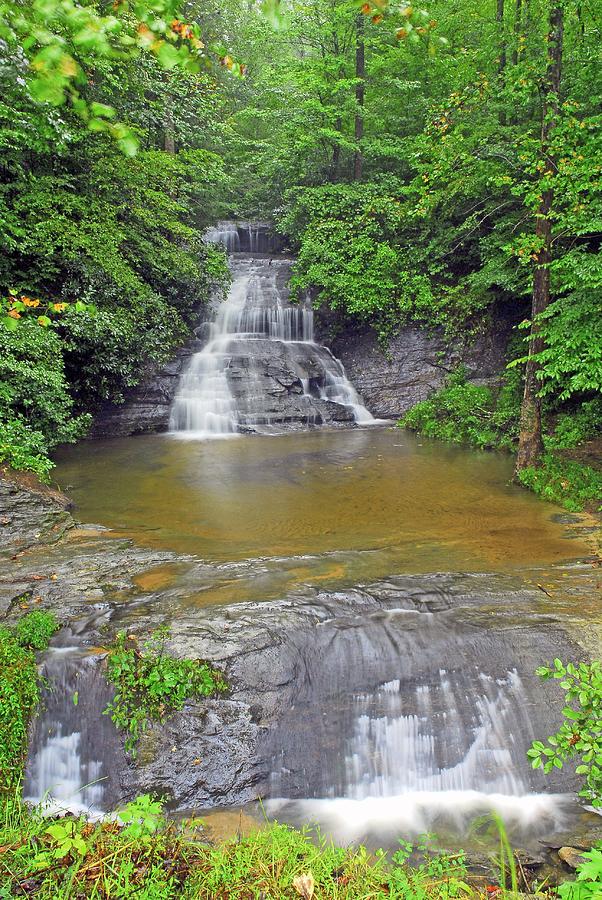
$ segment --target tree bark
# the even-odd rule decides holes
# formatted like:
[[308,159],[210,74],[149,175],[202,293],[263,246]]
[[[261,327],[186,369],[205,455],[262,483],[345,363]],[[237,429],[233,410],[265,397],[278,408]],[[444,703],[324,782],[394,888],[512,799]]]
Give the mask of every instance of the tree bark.
[[173,118],[170,105],[171,99],[168,95],[166,98],[163,118],[164,132],[164,151],[173,155],[176,151]]
[[[536,215],[536,225],[537,249],[534,260],[530,342],[525,374],[524,394],[521,409],[519,443],[515,474],[531,465],[537,465],[543,449],[542,433],[541,400],[539,396],[540,382],[537,376],[539,365],[536,357],[544,347],[539,318],[550,303],[550,271],[552,236],[552,226],[551,215],[554,199],[552,187],[547,186],[542,192]],[[548,179],[556,166],[550,147],[550,139],[559,110],[559,98],[561,82],[563,45],[563,7],[555,4],[550,11],[547,55],[548,61],[543,94],[541,138],[541,180]]]
[[[338,142],[334,144],[331,163],[330,181],[333,183],[337,181],[340,162],[340,145]],[[342,121],[340,117],[335,121],[335,130],[340,133],[342,129]]]
[[[503,88],[505,83],[505,78],[504,73],[507,62],[507,53],[506,40],[504,26],[504,14],[505,0],[497,0],[496,17],[496,21],[499,31],[499,39],[500,43],[498,67],[498,76],[501,88]],[[507,118],[505,110],[503,108],[499,113],[499,121],[502,126],[507,125]]]
[[512,52],[512,63],[515,67],[518,64],[520,56],[520,41],[522,30],[522,0],[516,0],[515,4],[514,27],[514,44]]
[[356,106],[354,134],[356,146],[354,157],[354,164],[353,181],[361,181],[363,170],[363,159],[360,144],[363,137],[364,129],[365,70],[364,16],[360,15],[356,21],[356,43],[355,66],[356,87],[355,92]]

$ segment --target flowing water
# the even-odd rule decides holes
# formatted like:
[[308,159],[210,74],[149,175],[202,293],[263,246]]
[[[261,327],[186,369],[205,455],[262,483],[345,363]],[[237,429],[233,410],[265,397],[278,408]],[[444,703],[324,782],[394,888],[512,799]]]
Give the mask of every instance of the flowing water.
[[[340,840],[388,840],[436,828],[458,833],[478,814],[496,810],[525,837],[565,826],[570,780],[548,782],[530,770],[524,755],[530,741],[550,731],[556,722],[551,696],[533,675],[535,666],[574,649],[571,639],[591,608],[575,609],[561,582],[582,571],[578,562],[590,548],[558,521],[560,512],[512,484],[509,457],[437,444],[392,427],[313,429],[316,424],[353,424],[369,418],[338,362],[314,341],[311,309],[288,303],[286,282],[291,266],[262,228],[223,222],[208,238],[222,242],[232,254],[233,286],[206,331],[207,341],[185,371],[172,411],[171,434],[84,444],[61,451],[55,477],[75,501],[78,519],[109,527],[114,536],[174,557],[137,577],[136,586],[119,596],[119,618],[125,626],[145,618],[169,621],[182,646],[227,659],[247,681],[239,698],[272,715],[256,747],[268,812],[295,823],[318,821]],[[47,791],[77,807],[115,803],[115,735],[96,722],[108,698],[92,658],[69,646],[53,652],[48,672],[56,688],[38,722],[26,793],[37,798]],[[248,434],[231,441],[205,440],[253,431],[279,432],[290,427],[306,429],[284,434]],[[233,635],[237,628],[251,643],[240,655]],[[232,656],[220,656],[224,634]],[[256,645],[270,650],[252,658]]]
[[[292,260],[261,254],[263,232],[251,225],[243,229],[233,223],[223,223],[209,234],[209,239],[223,244],[230,252],[232,283],[226,301],[219,303],[214,320],[205,324],[206,344],[193,357],[181,380],[170,417],[170,431],[180,436],[199,438],[227,437],[241,432],[279,430],[292,424],[305,427],[330,422],[344,413],[349,421],[369,424],[373,419],[346,377],[342,364],[326,348],[314,342],[313,311],[308,303],[294,304],[288,303],[288,282]],[[248,247],[250,252],[240,253],[241,246]]]

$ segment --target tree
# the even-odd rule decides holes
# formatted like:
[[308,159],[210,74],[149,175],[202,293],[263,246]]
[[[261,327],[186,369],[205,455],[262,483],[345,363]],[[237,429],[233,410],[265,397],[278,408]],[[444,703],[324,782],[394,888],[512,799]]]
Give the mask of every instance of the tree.
[[553,2],[550,10],[547,40],[547,68],[542,90],[542,112],[540,158],[540,199],[536,214],[534,261],[531,320],[531,332],[528,358],[526,362],[524,392],[520,417],[520,428],[516,467],[516,473],[538,462],[543,450],[541,401],[538,357],[544,347],[544,339],[541,330],[541,317],[546,311],[551,302],[550,269],[552,258],[552,221],[554,197],[553,177],[558,164],[551,149],[552,134],[560,114],[560,99],[564,30],[564,11],[561,3]]

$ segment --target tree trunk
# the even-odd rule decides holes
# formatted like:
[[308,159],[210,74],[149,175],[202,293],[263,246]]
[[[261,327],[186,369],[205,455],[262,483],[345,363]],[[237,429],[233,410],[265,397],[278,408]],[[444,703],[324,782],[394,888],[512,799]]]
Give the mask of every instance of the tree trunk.
[[354,135],[356,146],[354,157],[354,165],[353,180],[358,181],[362,179],[363,161],[360,143],[363,137],[364,127],[365,70],[364,16],[360,15],[356,21],[356,44],[355,67],[356,86],[355,91],[356,106]]
[[518,64],[520,56],[520,40],[522,32],[522,0],[516,0],[515,5],[514,30],[514,44],[512,52],[512,63],[515,67]]
[[172,99],[167,95],[165,103],[163,122],[164,128],[164,151],[172,155],[176,153],[175,145],[174,126],[172,113],[170,105]]
[[[540,390],[540,382],[537,376],[539,364],[535,357],[544,348],[540,331],[539,316],[550,304],[550,271],[552,236],[551,213],[554,199],[552,187],[548,187],[542,190],[536,216],[536,232],[538,249],[534,263],[530,343],[525,375],[524,395],[521,409],[519,443],[515,473],[519,472],[528,466],[537,464],[543,450]],[[541,139],[542,180],[555,170],[556,164],[550,149],[550,138],[559,110],[559,98],[561,79],[563,44],[563,10],[560,6],[553,6],[550,12],[548,40],[548,62],[543,93]]]
[[[330,181],[334,183],[337,181],[340,162],[340,145],[338,142],[334,144],[331,163]],[[342,129],[342,121],[340,117],[335,121],[335,130],[340,133]]]
[[[498,74],[500,85],[503,89],[505,82],[504,72],[507,62],[507,55],[506,40],[504,28],[504,12],[505,0],[497,0],[496,21],[499,31],[499,39],[500,43],[498,69]],[[501,125],[507,125],[507,118],[505,110],[501,109],[499,115],[499,121]]]

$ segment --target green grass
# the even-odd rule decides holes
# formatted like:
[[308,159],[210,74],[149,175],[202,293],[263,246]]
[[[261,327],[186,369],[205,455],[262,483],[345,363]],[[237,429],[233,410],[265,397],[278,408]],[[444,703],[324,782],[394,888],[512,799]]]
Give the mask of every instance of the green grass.
[[477,895],[469,884],[462,852],[451,855],[437,851],[425,854],[423,861],[414,867],[407,866],[408,845],[389,858],[383,853],[370,854],[365,848],[347,849],[332,845],[322,838],[275,823],[241,840],[234,839],[218,846],[209,846],[199,820],[176,824],[163,818],[160,804],[146,796],[125,808],[121,822],[88,823],[83,819],[68,818],[51,822],[16,799],[4,801],[0,813],[0,898],[17,896],[24,891],[38,900],[62,900],[68,898],[120,898],[220,900],[282,900],[310,896],[343,900],[398,898],[435,899]]

